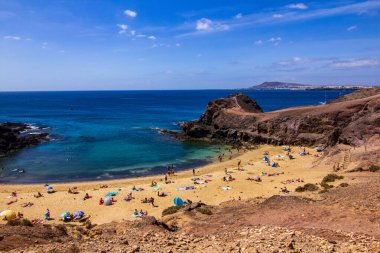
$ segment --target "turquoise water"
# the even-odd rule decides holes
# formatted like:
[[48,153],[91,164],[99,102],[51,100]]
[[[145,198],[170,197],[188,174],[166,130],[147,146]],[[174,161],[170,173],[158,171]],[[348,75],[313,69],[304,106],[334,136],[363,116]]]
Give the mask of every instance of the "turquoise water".
[[[208,163],[218,155],[220,147],[206,144],[181,142],[160,134],[159,129],[179,130],[178,122],[197,119],[203,113],[208,101],[217,98],[224,97],[237,91],[223,90],[201,90],[199,91],[98,91],[76,92],[0,92],[0,122],[24,122],[39,126],[46,126],[51,135],[52,141],[38,146],[25,149],[7,158],[0,158],[0,167],[4,167],[0,180],[4,182],[27,183],[64,181],[108,179],[164,173],[168,164],[174,164],[179,170]],[[243,91],[248,95],[257,100],[265,111],[269,111],[294,106],[318,104],[322,101],[331,99],[350,91],[281,91]],[[25,169],[26,173],[12,172],[16,168]]]

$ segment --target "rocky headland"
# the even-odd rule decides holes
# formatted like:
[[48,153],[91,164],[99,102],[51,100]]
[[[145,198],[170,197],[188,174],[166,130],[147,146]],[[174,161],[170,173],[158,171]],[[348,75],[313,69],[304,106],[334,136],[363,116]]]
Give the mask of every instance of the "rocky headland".
[[0,157],[9,155],[10,154],[26,147],[37,145],[43,142],[48,140],[48,133],[37,133],[27,132],[33,130],[32,126],[24,123],[12,123],[9,122],[5,123],[0,123]]
[[[193,139],[209,141],[217,141],[235,145],[269,144],[280,145],[299,145],[313,147],[318,146],[327,150],[339,144],[343,144],[353,148],[365,146],[372,147],[380,147],[380,89],[363,89],[342,97],[325,105],[297,107],[268,112],[263,112],[257,102],[242,93],[230,95],[226,98],[217,99],[208,103],[206,110],[199,120],[187,122],[182,125],[183,132],[176,137],[184,139]],[[380,152],[375,152],[377,159]]]

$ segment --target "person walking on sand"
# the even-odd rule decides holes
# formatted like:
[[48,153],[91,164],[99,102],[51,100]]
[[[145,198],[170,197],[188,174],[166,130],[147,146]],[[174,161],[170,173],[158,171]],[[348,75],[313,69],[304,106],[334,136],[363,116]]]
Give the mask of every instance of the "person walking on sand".
[[46,220],[50,220],[50,210],[48,209],[47,208],[44,214],[45,221]]
[[194,177],[195,175],[195,169],[194,168],[192,169],[193,175]]

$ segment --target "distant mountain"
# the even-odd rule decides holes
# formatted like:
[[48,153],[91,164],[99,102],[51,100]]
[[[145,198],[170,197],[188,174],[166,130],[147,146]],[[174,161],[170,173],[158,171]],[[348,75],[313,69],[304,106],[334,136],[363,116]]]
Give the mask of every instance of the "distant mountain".
[[302,89],[313,88],[313,86],[311,85],[299,84],[295,83],[279,82],[264,82],[264,83],[254,86],[252,86],[246,89]]
[[323,89],[321,90],[332,89],[348,89],[352,90],[354,89],[369,88],[373,86],[369,86],[355,85],[357,86],[349,85],[316,85],[291,83],[283,82],[264,82],[264,83],[246,88],[246,89],[253,90],[262,90],[281,89],[302,90],[318,90]]

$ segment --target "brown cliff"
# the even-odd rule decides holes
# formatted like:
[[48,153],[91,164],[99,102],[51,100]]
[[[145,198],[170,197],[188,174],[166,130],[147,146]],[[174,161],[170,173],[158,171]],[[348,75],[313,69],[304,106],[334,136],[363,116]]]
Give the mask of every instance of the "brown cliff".
[[183,134],[185,138],[220,141],[231,144],[252,144],[267,143],[279,145],[292,144],[312,146],[319,145],[326,147],[333,146],[338,143],[354,146],[361,146],[370,143],[377,143],[380,138],[380,94],[369,93],[372,96],[340,102],[316,106],[293,107],[286,109],[264,113],[256,102],[243,94],[232,95],[227,98],[215,100],[209,103],[204,114],[198,120],[183,124]]

